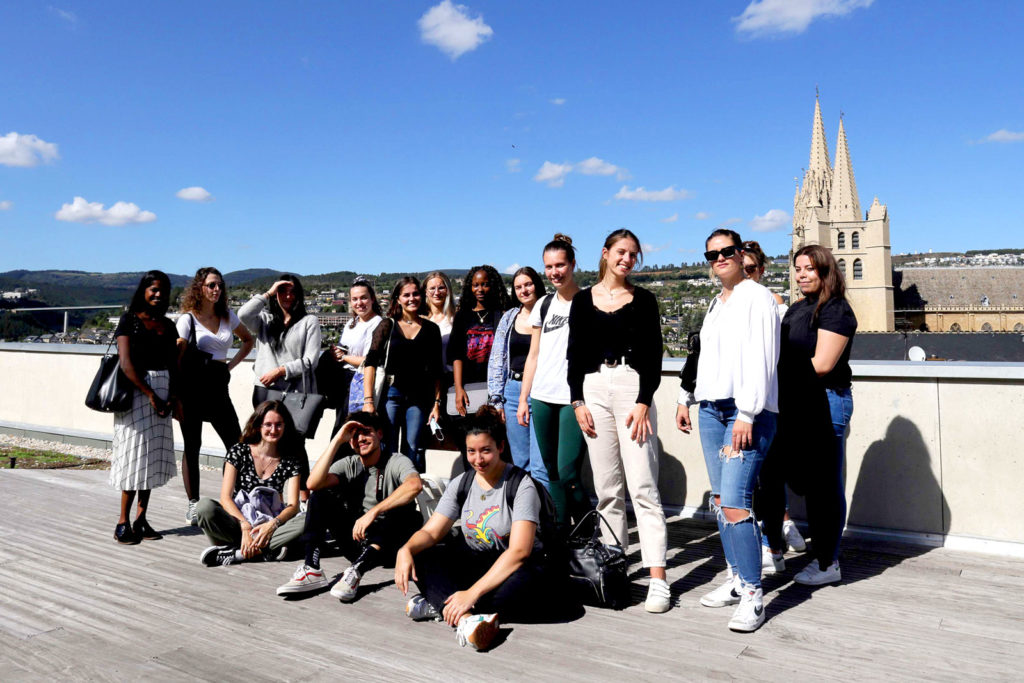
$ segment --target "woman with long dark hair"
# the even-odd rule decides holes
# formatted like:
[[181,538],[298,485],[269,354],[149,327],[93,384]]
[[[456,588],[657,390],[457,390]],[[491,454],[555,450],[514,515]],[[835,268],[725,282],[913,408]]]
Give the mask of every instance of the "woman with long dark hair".
[[[349,307],[352,318],[344,327],[338,344],[331,348],[335,360],[342,364],[341,381],[331,391],[340,398],[336,412],[335,422],[331,432],[332,439],[346,421],[349,413],[364,409],[361,403],[352,411],[350,401],[350,387],[357,370],[363,363],[372,339],[373,332],[383,319],[383,311],[373,286],[367,278],[358,275],[354,280],[349,292]],[[363,395],[361,387],[358,396],[360,402]]]
[[727,582],[701,598],[701,604],[707,607],[738,605],[728,625],[731,630],[746,632],[757,630],[764,621],[763,594],[761,586],[762,557],[760,531],[751,508],[753,489],[775,432],[778,409],[778,380],[776,372],[779,354],[780,323],[773,296],[766,288],[744,277],[742,239],[733,230],[717,229],[706,240],[705,257],[723,288],[712,300],[700,331],[700,352],[695,393],[681,392],[676,418],[678,429],[690,432],[690,404],[700,402],[700,438],[711,486],[710,505],[715,512],[727,565]]
[[557,510],[559,523],[566,524],[573,520],[579,521],[591,507],[589,497],[583,487],[581,474],[586,444],[574,412],[567,375],[568,322],[574,298],[580,289],[575,280],[576,253],[569,236],[558,232],[542,251],[546,276],[556,291],[544,296],[534,305],[529,321],[532,330],[529,354],[526,360],[517,413],[517,422],[524,427],[531,424],[549,479],[549,490]]
[[[114,427],[109,484],[121,491],[120,516],[114,532],[115,541],[124,544],[134,544],[143,539],[156,540],[162,537],[148,523],[146,517],[151,490],[164,484],[176,473],[171,416],[172,411],[180,416],[180,404],[176,397],[177,346],[178,334],[172,322],[166,317],[171,289],[168,275],[153,269],[142,276],[126,312],[122,315],[114,332],[116,338],[121,372],[135,387],[131,409],[114,413]],[[137,496],[136,521],[130,524],[130,510]]]
[[459,309],[454,319],[446,357],[453,367],[453,383],[455,395],[455,408],[460,415],[465,416],[470,405],[470,400],[466,390],[467,385],[474,384],[486,391],[487,367],[494,339],[494,334],[501,317],[510,306],[507,290],[501,277],[492,266],[482,265],[471,268],[465,278],[459,302]]
[[628,546],[628,527],[625,502],[627,487],[636,514],[643,566],[649,569],[651,579],[644,609],[657,614],[669,610],[671,597],[666,578],[667,527],[658,489],[659,452],[656,433],[657,418],[653,397],[660,383],[662,346],[661,319],[657,298],[650,292],[629,282],[628,277],[642,257],[640,241],[632,231],[622,228],[611,233],[604,242],[599,269],[599,282],[576,295],[570,312],[567,357],[570,395],[578,424],[586,438],[598,501],[597,510],[605,517],[615,538],[602,526],[606,543]]
[[782,516],[785,509],[785,482],[806,496],[808,521],[812,540],[813,561],[793,578],[796,582],[812,586],[840,582],[839,548],[847,513],[843,472],[846,439],[853,410],[849,357],[858,322],[845,296],[845,280],[831,251],[817,244],[798,249],[793,258],[796,283],[804,297],[791,306],[783,319],[779,367],[780,405],[779,436],[762,473],[757,505],[771,549],[780,556],[785,547]]
[[[365,363],[365,397],[372,399],[372,389],[377,372],[384,372],[391,381],[387,390],[384,408],[391,424],[387,445],[394,451],[406,453],[420,473],[425,469],[424,455],[420,447],[420,434],[428,419],[437,419],[440,411],[442,374],[441,355],[441,338],[438,326],[420,315],[424,311],[419,280],[407,275],[395,283],[387,320],[377,327]],[[373,412],[374,405],[372,400],[365,405],[368,412]],[[405,448],[401,448],[400,431],[406,443]]]
[[542,277],[531,266],[524,266],[513,273],[513,291],[518,305],[508,310],[502,317],[497,328],[488,367],[488,385],[489,403],[497,408],[505,420],[512,460],[515,465],[527,471],[542,485],[548,487],[548,477],[540,451],[530,426],[519,424],[517,416],[523,378],[532,339],[532,328],[529,322],[534,306],[545,291]]
[[282,560],[283,549],[302,534],[305,517],[299,516],[299,480],[298,457],[303,440],[296,430],[287,409],[279,401],[266,401],[257,406],[245,425],[240,441],[230,448],[226,456],[219,500],[204,498],[197,506],[197,523],[213,544],[201,553],[200,562],[208,566],[226,565],[261,557]]
[[[178,335],[186,345],[194,343],[198,350],[206,354],[205,362],[188,368],[183,378],[183,418],[181,424],[184,447],[182,474],[186,494],[189,500],[186,516],[187,523],[196,525],[195,508],[199,501],[200,477],[198,462],[203,422],[211,423],[227,450],[237,443],[241,432],[237,415],[228,392],[231,370],[247,357],[254,344],[252,335],[228,306],[226,287],[221,272],[211,266],[198,269],[183,297],[182,313],[177,322]],[[241,347],[229,361],[227,354],[236,336],[241,340]]]

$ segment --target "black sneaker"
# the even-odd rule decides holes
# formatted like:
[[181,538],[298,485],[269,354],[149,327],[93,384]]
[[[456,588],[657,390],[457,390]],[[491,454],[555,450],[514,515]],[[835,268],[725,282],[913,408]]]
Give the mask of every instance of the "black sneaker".
[[133,531],[131,526],[128,522],[116,524],[114,535],[114,540],[121,544],[128,545],[138,544],[141,540]]
[[199,559],[202,564],[209,567],[235,564],[235,559],[236,549],[230,546],[224,545],[215,545],[207,548],[202,552]]

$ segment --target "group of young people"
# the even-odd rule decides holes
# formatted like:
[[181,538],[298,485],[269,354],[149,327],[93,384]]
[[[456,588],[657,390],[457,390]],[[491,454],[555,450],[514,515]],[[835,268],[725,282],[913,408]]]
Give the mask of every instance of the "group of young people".
[[[659,453],[654,395],[661,381],[662,323],[656,296],[628,280],[642,256],[641,243],[633,232],[620,228],[606,237],[596,285],[582,290],[575,281],[576,251],[569,236],[557,233],[541,252],[550,294],[535,269],[524,266],[513,275],[511,295],[493,266],[470,268],[457,305],[449,278],[439,271],[395,284],[386,315],[369,280],[357,279],[349,290],[352,316],[337,344],[324,352],[316,317],[306,314],[299,278],[284,276],[234,314],[227,308],[223,277],[213,268],[201,268],[186,293],[177,327],[166,319],[171,284],[159,270],[146,273],[115,333],[124,374],[138,388],[131,411],[116,413],[111,484],[123,491],[115,540],[128,544],[161,537],[145,520],[150,490],[174,476],[170,415],[180,419],[186,447],[182,470],[188,500],[186,520],[201,527],[213,544],[199,558],[209,566],[259,559],[283,559],[302,548],[304,560],[277,593],[284,596],[324,589],[331,584],[319,561],[329,535],[351,563],[329,592],[343,601],[352,601],[367,570],[394,563],[396,583],[404,594],[417,587],[405,606],[411,619],[440,619],[455,627],[461,643],[485,649],[500,621],[548,618],[565,602],[558,569],[545,547],[542,520],[546,508],[559,526],[578,522],[594,507],[580,477],[585,456],[589,458],[604,542],[627,547],[626,493],[636,514],[642,564],[650,574],[645,610],[665,613],[672,602],[666,575],[667,530],[658,487]],[[760,579],[763,565],[778,569],[787,539],[785,486],[806,494],[817,562],[796,577],[814,585],[839,580],[838,543],[846,517],[842,475],[843,442],[852,407],[848,358],[856,321],[845,299],[841,275],[828,249],[807,246],[793,261],[804,298],[787,310],[756,279],[764,272],[764,254],[731,230],[717,230],[707,239],[705,255],[721,285],[701,329],[695,388],[680,394],[675,425],[690,432],[690,407],[699,404],[699,426],[729,578],[700,601],[709,608],[738,604],[729,628],[752,632],[764,621]],[[416,505],[422,486],[424,431],[454,423],[467,469],[448,484],[426,524]],[[310,469],[303,438],[277,392],[297,389],[328,394],[337,412],[330,445]],[[219,499],[198,499],[201,422],[211,421],[227,450]],[[241,430],[226,390],[230,371],[256,343],[252,415]],[[230,362],[225,357],[236,335],[243,346]]]

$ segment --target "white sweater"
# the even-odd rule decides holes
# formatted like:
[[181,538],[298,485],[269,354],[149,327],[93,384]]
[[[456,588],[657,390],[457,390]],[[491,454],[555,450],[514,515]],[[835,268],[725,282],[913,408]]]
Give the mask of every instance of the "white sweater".
[[778,389],[777,370],[781,329],[779,312],[771,292],[763,286],[750,280],[744,280],[735,287],[730,297],[724,302],[716,296],[704,320],[700,335],[700,350],[695,393],[681,390],[678,402],[689,405],[704,400],[734,399],[738,413],[737,419],[750,423],[761,411],[778,412]]

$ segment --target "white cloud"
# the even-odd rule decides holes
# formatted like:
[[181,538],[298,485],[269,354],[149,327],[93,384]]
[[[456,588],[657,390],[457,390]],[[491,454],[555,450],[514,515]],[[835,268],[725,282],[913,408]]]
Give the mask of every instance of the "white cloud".
[[551,104],[558,106],[564,105],[565,104],[567,100],[564,98],[554,98],[550,100],[549,100]]
[[560,187],[564,185],[565,177],[573,170],[573,165],[568,163],[556,164],[546,160],[533,179],[537,182],[543,182],[547,183],[549,187]]
[[511,173],[517,173],[521,171],[521,159],[517,158],[512,158],[505,161],[507,171]]
[[59,158],[57,144],[46,142],[34,135],[22,135],[16,132],[11,132],[4,136],[0,136],[0,165],[16,167],[31,167],[43,163],[47,163]]
[[73,12],[50,5],[47,9],[50,13],[71,24],[76,24],[78,20],[77,15]]
[[9,200],[2,200],[0,203],[0,211],[5,211],[11,209],[14,203]]
[[198,202],[210,202],[214,200],[212,194],[202,187],[196,186],[182,188],[176,193],[176,197],[187,201]]
[[467,7],[463,5],[455,5],[449,0],[443,0],[439,4],[430,8],[418,21],[422,42],[436,46],[453,60],[474,49],[493,36],[493,29],[484,22],[482,16],[470,18]]
[[626,169],[622,168],[596,157],[592,157],[580,162],[575,165],[575,170],[584,175],[598,175],[605,176],[616,175],[619,180],[623,180],[629,177],[629,173]]
[[674,201],[687,199],[692,197],[693,193],[687,190],[683,189],[676,190],[673,185],[661,190],[648,190],[639,186],[632,190],[627,186],[623,185],[614,197],[615,199],[637,201]]
[[701,211],[694,214],[694,219],[699,220],[705,220],[709,218],[711,214],[707,212]]
[[777,209],[771,209],[763,215],[756,216],[750,221],[749,225],[752,230],[756,232],[769,232],[778,230],[784,228],[789,224],[791,217],[787,212]]
[[64,203],[60,210],[55,213],[55,218],[62,221],[84,223],[101,223],[105,225],[118,226],[134,223],[146,223],[155,221],[157,217],[155,213],[142,210],[134,203],[120,201],[115,203],[107,210],[102,203],[94,202],[88,202],[82,197],[76,196],[71,204]]
[[1024,132],[1016,132],[1005,129],[1001,129],[986,137],[983,141],[990,142],[1007,143],[1024,141]]
[[820,17],[839,17],[844,16],[857,9],[869,7],[874,0],[753,0],[744,10],[740,16],[733,18],[738,33],[754,36],[763,36],[777,34],[799,34],[806,30],[811,23]]
[[720,223],[716,226],[716,229],[726,227],[737,224],[742,222],[742,219],[738,217],[733,217],[725,220]]
[[512,275],[522,267],[519,263],[513,263],[504,269],[503,273],[508,275]]
[[664,223],[673,223],[679,220],[679,216],[678,212],[670,216],[659,220]]
[[671,245],[670,241],[662,245],[655,245],[651,243],[642,243],[641,248],[645,256],[662,251],[667,250]]

